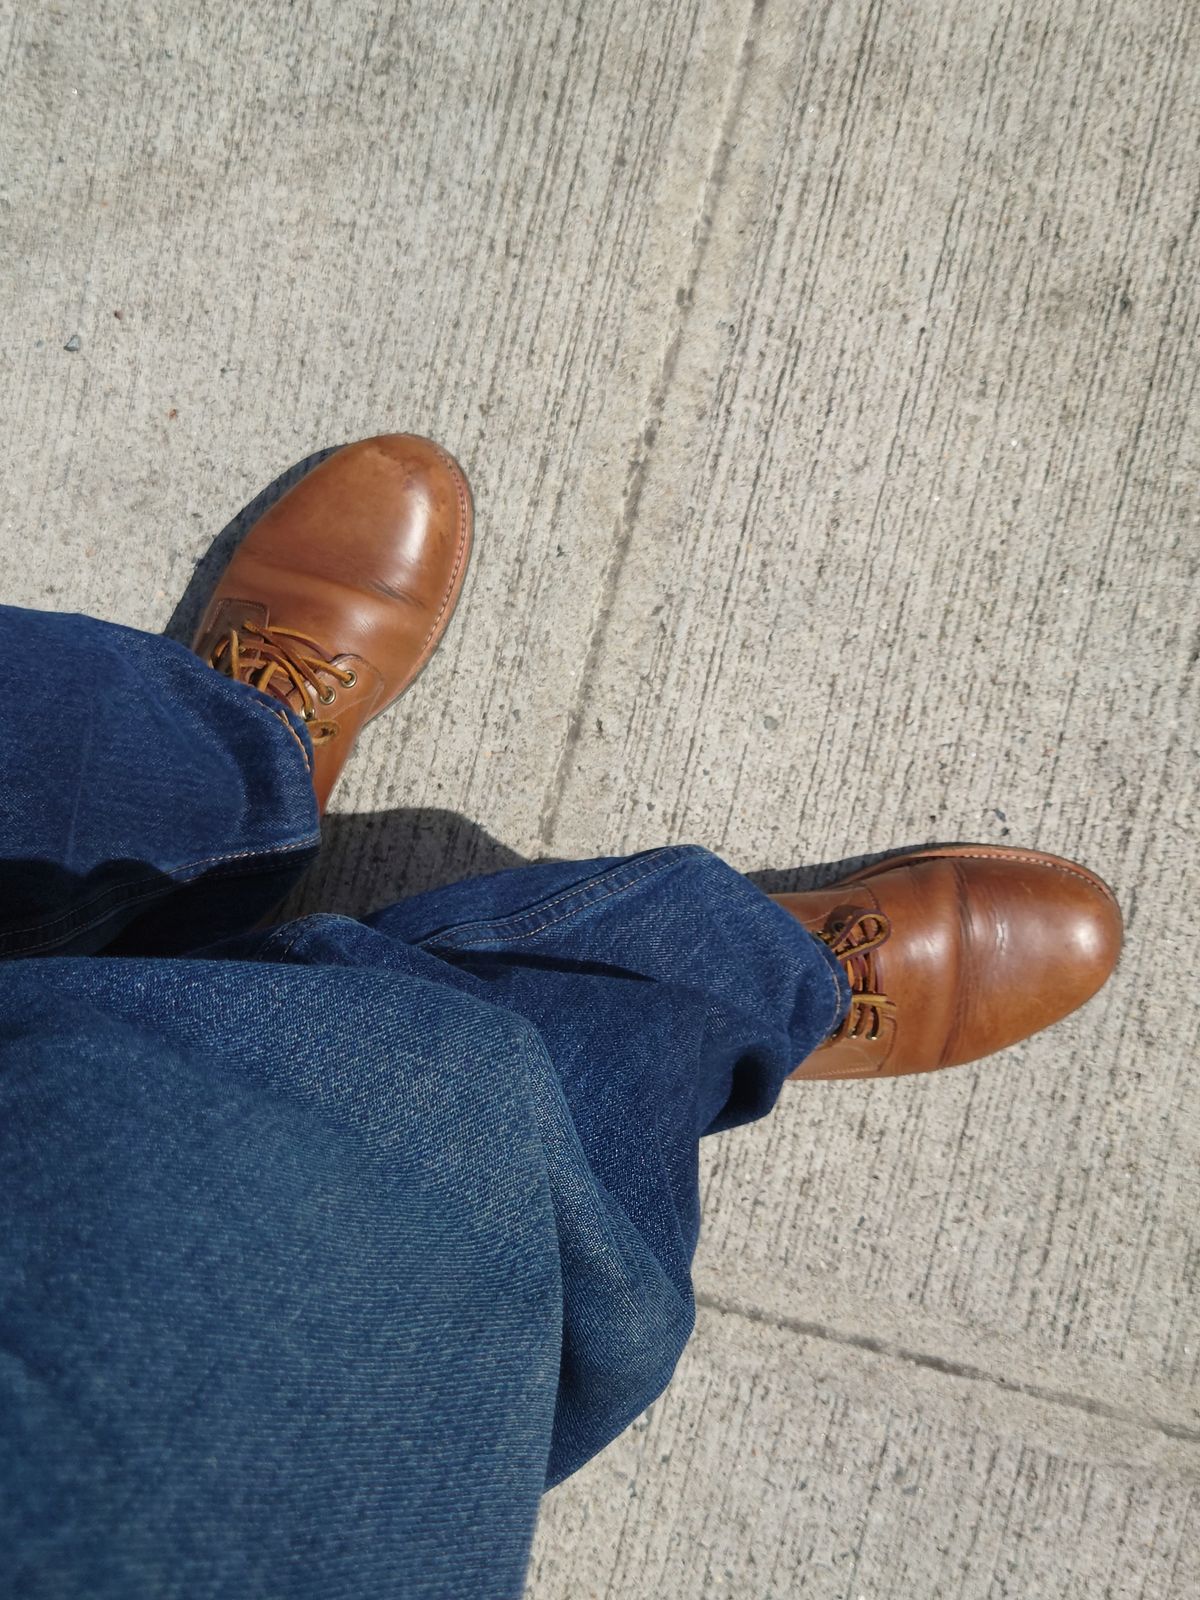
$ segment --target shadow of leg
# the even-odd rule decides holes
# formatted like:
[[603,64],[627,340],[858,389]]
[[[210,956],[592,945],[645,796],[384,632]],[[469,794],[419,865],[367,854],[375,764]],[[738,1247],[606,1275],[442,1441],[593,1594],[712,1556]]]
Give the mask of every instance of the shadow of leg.
[[[281,921],[317,912],[330,912],[361,918],[382,907],[427,890],[546,859],[527,858],[498,841],[477,824],[455,812],[436,808],[413,808],[374,813],[332,814],[323,819],[321,856],[272,921]],[[823,864],[751,871],[744,875],[766,894],[789,893],[820,887],[897,852],[890,849]]]
[[358,814],[332,814],[323,819],[321,857],[278,913],[279,921],[319,911],[360,917],[401,899],[449,883],[527,864],[528,860],[493,838],[483,828],[454,812],[433,807]]
[[893,849],[844,858],[834,862],[807,865],[790,868],[768,868],[753,870],[745,874],[759,889],[768,894],[795,893],[822,887],[862,868],[895,854],[897,850]]

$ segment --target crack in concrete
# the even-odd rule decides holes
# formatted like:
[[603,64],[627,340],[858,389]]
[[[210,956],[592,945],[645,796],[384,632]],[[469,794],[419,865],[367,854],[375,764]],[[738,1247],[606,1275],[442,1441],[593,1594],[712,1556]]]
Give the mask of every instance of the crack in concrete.
[[682,285],[676,289],[674,321],[650,395],[647,416],[632,445],[613,548],[602,579],[599,599],[562,746],[542,804],[538,841],[545,852],[552,848],[572,757],[579,744],[621,578],[635,531],[641,497],[695,294],[712,233],[716,203],[726,183],[734,132],[743,106],[758,29],[767,0],[752,0],[717,137],[701,189],[690,257]]
[[1021,1395],[1045,1403],[1082,1412],[1190,1444],[1200,1444],[1200,1430],[1159,1417],[1141,1415],[1135,1411],[1090,1396],[1007,1378],[983,1368],[913,1349],[882,1338],[840,1330],[825,1324],[772,1314],[736,1305],[711,1294],[697,1293],[697,1306],[759,1325],[764,1325],[819,1341],[854,1348],[943,1375]]

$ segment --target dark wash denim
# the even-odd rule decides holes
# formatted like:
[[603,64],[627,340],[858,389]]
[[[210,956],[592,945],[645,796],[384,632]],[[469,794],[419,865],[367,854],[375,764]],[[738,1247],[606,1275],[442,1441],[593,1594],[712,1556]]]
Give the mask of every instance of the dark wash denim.
[[324,914],[253,932],[318,843],[304,729],[264,695],[221,678],[174,643],[84,618],[0,610],[4,656],[45,665],[6,706],[0,763],[0,1289],[0,1592],[22,1597],[438,1597],[483,1600],[519,1595],[539,1496],[612,1439],[664,1388],[693,1323],[690,1266],[698,1234],[697,1138],[765,1114],[789,1072],[834,1025],[846,1001],[841,973],[823,947],[745,879],[701,848],[675,846],[628,858],[530,866],[423,894],[361,921]]

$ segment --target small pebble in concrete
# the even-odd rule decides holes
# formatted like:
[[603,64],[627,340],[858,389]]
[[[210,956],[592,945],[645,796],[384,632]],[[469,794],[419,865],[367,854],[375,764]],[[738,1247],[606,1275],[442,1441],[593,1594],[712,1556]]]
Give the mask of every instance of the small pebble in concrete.
[[63,347],[67,352],[76,353],[81,350],[82,342],[79,334],[75,333],[70,336]]

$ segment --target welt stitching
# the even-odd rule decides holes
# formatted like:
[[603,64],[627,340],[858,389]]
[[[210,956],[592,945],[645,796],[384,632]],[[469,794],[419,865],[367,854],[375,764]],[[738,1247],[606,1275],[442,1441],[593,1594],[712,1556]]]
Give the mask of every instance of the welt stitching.
[[1092,887],[1103,887],[1115,901],[1115,896],[1092,875],[1068,864],[1047,858],[1041,854],[1030,852],[979,849],[974,851],[956,851],[951,855],[939,858],[935,851],[916,853],[932,859],[947,859],[1016,860],[1046,867],[1075,877]]
[[454,567],[440,608],[421,647],[422,655],[434,636],[454,591],[456,581],[463,562],[467,539],[467,505],[462,472],[458,465],[448,453],[435,445],[436,454],[450,467],[454,480],[459,503],[459,540]]

